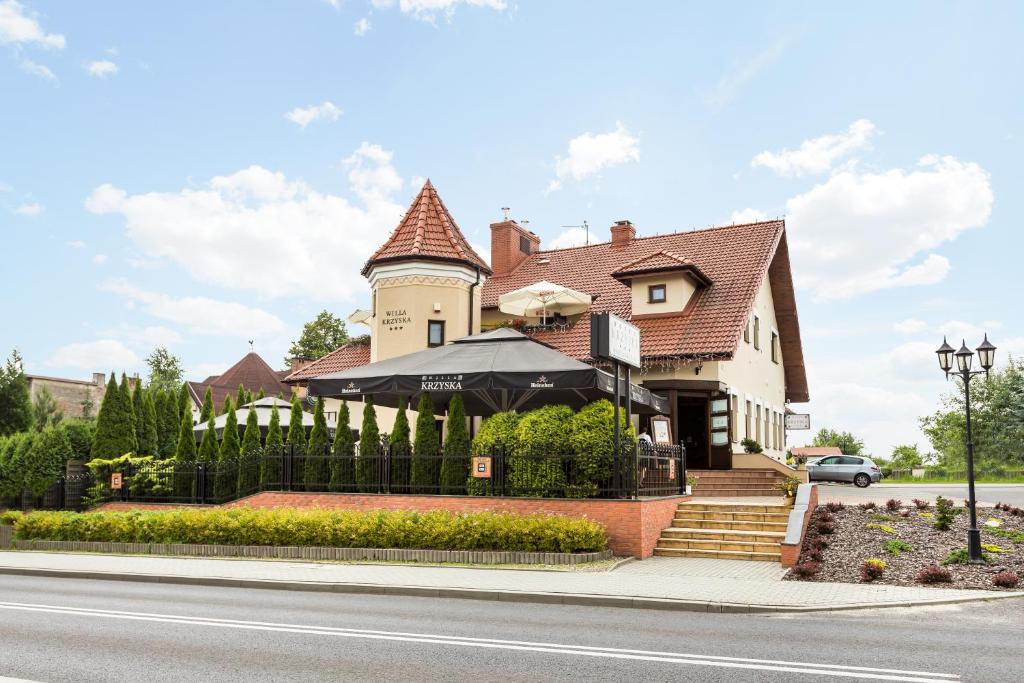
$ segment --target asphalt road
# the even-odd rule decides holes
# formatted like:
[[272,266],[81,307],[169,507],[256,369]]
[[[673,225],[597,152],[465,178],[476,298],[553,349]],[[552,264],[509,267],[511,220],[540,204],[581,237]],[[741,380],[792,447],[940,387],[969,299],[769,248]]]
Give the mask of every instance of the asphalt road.
[[710,681],[714,682],[844,680],[1019,682],[1024,652],[1024,603],[1016,600],[954,606],[796,615],[730,615],[398,597],[345,595],[0,575],[0,676],[35,681],[318,681],[358,680],[449,681]]
[[[822,502],[837,501],[847,503],[855,503],[868,500],[881,501],[896,498],[908,503],[914,498],[933,500],[939,495],[959,501],[967,498],[967,484],[874,484],[862,490],[850,484],[822,483],[818,496]],[[978,502],[991,506],[999,501],[1024,508],[1024,485],[988,484],[976,484],[976,495]]]

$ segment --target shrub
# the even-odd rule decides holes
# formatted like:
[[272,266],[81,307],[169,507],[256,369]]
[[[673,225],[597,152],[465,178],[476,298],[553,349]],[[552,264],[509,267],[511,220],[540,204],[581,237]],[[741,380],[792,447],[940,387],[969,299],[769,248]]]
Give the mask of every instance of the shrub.
[[998,545],[994,544],[987,543],[983,543],[981,546],[982,550],[988,552],[997,554],[1009,552],[1008,550]]
[[815,529],[819,534],[824,535],[829,535],[835,532],[835,525],[831,521],[823,520],[818,520],[815,524]]
[[318,397],[314,409],[314,423],[310,433],[304,470],[304,487],[306,491],[322,491],[327,490],[330,477],[330,457],[329,438],[326,421],[324,414],[324,397]]
[[116,382],[116,375],[111,373],[98,414],[95,436],[91,450],[91,458],[111,458],[120,456],[135,450],[135,440],[134,419],[129,397],[122,394]]
[[899,510],[902,506],[902,501],[897,499],[889,499],[885,505],[886,509],[890,512],[895,512]]
[[1024,531],[1020,531],[991,527],[985,527],[984,530],[987,533],[1009,539],[1012,542],[1016,544],[1024,543]]
[[877,505],[871,501],[866,502],[858,504],[858,508],[863,511],[867,511],[876,509]]
[[416,429],[411,468],[411,482],[413,490],[418,493],[439,491],[440,478],[439,438],[436,427],[433,403],[428,392],[421,392],[417,412]]
[[102,512],[89,513],[33,512],[16,521],[15,538],[38,540],[290,546],[528,551],[535,552],[593,552],[607,549],[607,537],[603,525],[587,519],[545,515],[516,515],[488,512],[459,514],[444,510],[424,512],[400,511],[306,510],[283,508],[270,510],[243,507],[230,509],[177,509],[162,511]]
[[900,510],[899,514],[901,518],[909,518],[911,515],[911,511],[908,507],[908,509],[904,509]]
[[236,497],[238,489],[238,472],[241,453],[241,447],[235,410],[231,397],[226,396],[224,406],[225,424],[223,429],[216,466],[214,484],[214,496],[222,502]]
[[1017,573],[1013,571],[1003,571],[994,575],[992,581],[995,586],[1003,588],[1015,588],[1019,584],[1020,579]]
[[950,571],[941,567],[935,565],[931,565],[924,568],[918,572],[915,578],[916,582],[927,584],[944,583],[948,583],[952,582],[952,575]]
[[[600,483],[610,478],[614,454],[614,407],[610,401],[603,399],[587,405],[571,417],[570,440],[572,455],[568,497],[588,497],[596,495]],[[632,426],[626,422],[624,411],[620,411],[620,435],[624,452],[632,452],[635,440]]]
[[791,573],[797,577],[806,578],[812,577],[818,573],[820,569],[820,562],[810,560],[798,564],[791,568]]
[[[940,563],[944,566],[955,564],[966,564],[970,562],[969,552],[967,548],[960,548],[950,552]],[[983,552],[981,557],[982,561],[987,563],[989,560],[988,556]]]
[[261,439],[257,415],[254,407],[250,404],[246,419],[246,424],[240,447],[240,456],[238,471],[238,477],[236,485],[236,495],[240,497],[248,495],[257,491],[259,482],[259,464],[262,451],[261,444]]
[[570,407],[563,405],[549,405],[529,412],[523,415],[516,428],[514,457],[510,459],[508,479],[509,493],[515,496],[551,497],[565,492],[566,482],[562,459],[571,453],[571,422],[574,415]]
[[887,522],[896,521],[896,517],[892,515],[886,514],[873,514],[869,516],[871,520],[879,522]]
[[291,447],[291,480],[294,488],[300,490],[304,489],[305,475],[305,458],[307,447],[307,436],[303,422],[304,412],[297,394],[293,394],[291,400],[290,420],[286,443]]
[[926,500],[919,499],[915,499],[911,500],[918,510],[926,510],[930,507],[930,503]]
[[283,433],[281,428],[279,411],[275,402],[272,406],[265,442],[265,456],[262,460],[260,472],[260,483],[262,487],[279,486],[283,483],[282,471],[283,459]]
[[[509,411],[496,413],[484,420],[471,445],[471,453],[475,456],[492,456],[499,449],[511,452],[514,448],[516,431],[520,418],[518,414]],[[490,480],[478,478],[471,476],[467,480],[467,494],[472,495],[485,495],[491,492]]]
[[817,536],[812,540],[811,544],[811,548],[817,550],[823,550],[828,548],[831,542],[827,537],[823,536]]
[[913,551],[913,547],[908,543],[900,539],[889,539],[882,542],[882,548],[891,555],[897,556],[904,552],[909,552]]
[[741,440],[741,445],[746,453],[751,453],[755,454],[764,452],[762,446],[755,440],[748,437]]
[[14,525],[25,514],[21,511],[15,510],[7,510],[0,512],[0,524],[7,525]]
[[[123,484],[134,498],[163,498],[171,495],[175,485],[175,461],[163,461],[150,456],[137,457],[130,454],[116,458],[108,459],[95,458],[85,465],[93,474],[94,484],[86,491],[84,501],[88,506],[114,498],[114,492],[110,487],[111,475],[116,472],[125,475]],[[190,469],[181,478],[186,479],[188,496],[191,492],[191,482],[195,477]]]
[[455,394],[449,404],[447,424],[447,437],[445,441],[440,476],[441,492],[447,494],[460,494],[464,492],[470,468],[470,443],[463,400],[460,394]]
[[830,502],[825,505],[826,510],[830,512],[837,512],[845,509],[845,505],[840,502]]
[[888,525],[875,523],[869,523],[865,525],[865,529],[869,529],[879,530],[884,532],[888,534],[896,534],[895,529]]
[[887,563],[883,560],[876,558],[869,558],[862,563],[860,570],[861,579],[865,582],[871,582],[881,577],[887,567]]
[[[350,426],[350,412],[347,402],[342,401],[338,413],[336,434],[332,447],[330,490],[337,492],[353,491],[355,487],[355,444],[352,430]],[[408,436],[406,432],[406,444],[408,447]],[[403,485],[407,483],[407,478]]]
[[936,509],[933,527],[938,530],[943,531],[949,530],[956,516],[953,502],[939,495],[936,499]]
[[[360,433],[359,450],[355,471],[357,488],[361,492],[377,492],[377,469],[381,443],[376,414],[372,398],[366,396]],[[415,468],[412,474],[415,478]]]
[[788,476],[776,486],[782,493],[785,498],[793,498],[796,496],[797,490],[802,482],[797,478],[792,476]]
[[823,559],[823,550],[813,548],[808,552],[807,557],[811,560],[820,563]]
[[391,463],[391,491],[398,493],[407,493],[410,480],[412,449],[410,438],[410,428],[407,415],[408,401],[407,397],[401,397],[398,404],[396,416],[389,439]]

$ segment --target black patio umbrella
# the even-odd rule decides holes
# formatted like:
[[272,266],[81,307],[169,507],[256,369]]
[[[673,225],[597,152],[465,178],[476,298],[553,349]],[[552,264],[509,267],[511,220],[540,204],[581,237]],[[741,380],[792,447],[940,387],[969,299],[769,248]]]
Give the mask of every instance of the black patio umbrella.
[[[395,407],[403,396],[413,399],[425,391],[429,392],[436,409],[442,411],[454,393],[462,393],[467,414],[483,416],[506,410],[522,411],[549,404],[565,404],[575,408],[598,399],[611,397],[614,391],[614,380],[611,374],[570,357],[513,329],[502,328],[456,340],[451,344],[429,349],[310,379],[308,386],[308,395],[341,398],[371,396],[376,404]],[[629,385],[635,413],[668,413],[668,400],[636,385]],[[620,391],[624,393],[627,387],[624,379],[620,379]]]

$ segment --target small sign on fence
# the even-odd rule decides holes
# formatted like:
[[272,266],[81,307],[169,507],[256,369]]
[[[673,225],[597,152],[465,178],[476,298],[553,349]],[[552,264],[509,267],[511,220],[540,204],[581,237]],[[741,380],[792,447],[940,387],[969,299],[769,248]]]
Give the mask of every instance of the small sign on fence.
[[114,472],[111,476],[111,489],[116,490],[122,489],[123,485],[123,477],[122,473]]
[[491,457],[477,456],[479,457],[473,457],[472,462],[473,476],[477,478],[491,478]]

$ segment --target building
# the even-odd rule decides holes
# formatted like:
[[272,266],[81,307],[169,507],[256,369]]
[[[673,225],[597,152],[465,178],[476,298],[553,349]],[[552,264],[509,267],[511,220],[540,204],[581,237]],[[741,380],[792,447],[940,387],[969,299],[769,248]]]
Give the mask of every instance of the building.
[[[767,456],[781,463],[785,457],[784,416],[787,402],[807,402],[809,398],[784,220],[776,220],[638,238],[631,221],[618,221],[611,228],[609,241],[568,249],[542,250],[540,237],[509,218],[491,225],[490,266],[472,249],[428,180],[391,236],[362,269],[372,289],[372,310],[356,312],[349,320],[370,326],[370,342],[351,343],[290,375],[285,382],[300,385],[312,377],[404,354],[502,325],[512,325],[572,357],[590,362],[590,315],[612,312],[640,327],[642,368],[633,372],[633,381],[670,398],[672,439],[686,444],[688,466],[694,469],[722,469],[757,465],[756,459],[744,453],[743,439],[758,441]],[[545,280],[590,295],[590,309],[563,316],[555,307],[545,319],[508,315],[498,306],[501,295]],[[353,426],[358,427],[359,409],[353,408]]]
[[282,381],[289,374],[289,370],[275,371],[256,353],[250,352],[221,375],[211,376],[200,382],[188,382],[194,419],[198,421],[203,400],[208,388],[211,392],[215,411],[220,412],[227,396],[235,397],[240,385],[255,396],[261,391],[267,396],[274,397],[279,395],[287,399],[291,396],[292,387]]
[[[104,373],[93,373],[91,380],[78,380],[26,374],[31,399],[34,401],[38,393],[45,388],[52,396],[56,404],[66,418],[89,418],[96,417],[106,389],[107,377]],[[133,388],[137,378],[129,378],[129,382]]]

